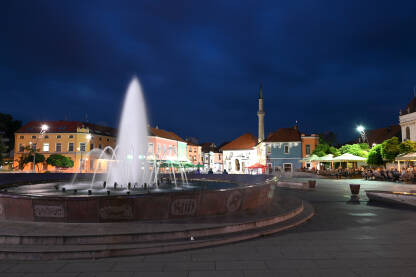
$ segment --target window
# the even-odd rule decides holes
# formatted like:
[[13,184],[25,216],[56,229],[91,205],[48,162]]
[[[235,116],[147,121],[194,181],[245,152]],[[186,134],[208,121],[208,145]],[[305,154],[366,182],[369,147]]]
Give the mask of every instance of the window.
[[164,143],[163,148],[163,153],[166,153],[166,145]]
[[36,136],[33,136],[30,138],[35,139],[36,139]]
[[72,143],[69,143],[68,148],[68,152],[73,152],[74,150],[74,143],[70,142]]
[[43,146],[43,152],[49,152],[49,143],[44,143]]
[[61,143],[56,143],[56,152],[61,152]]
[[99,137],[99,141],[102,141],[102,139],[103,138]]
[[192,152],[192,148],[189,148],[189,152]]
[[91,143],[90,146],[90,151],[94,149],[94,144]]
[[85,152],[86,150],[86,144],[84,143],[80,143],[80,150],[81,152]]
[[45,135],[44,138],[47,139],[50,137],[47,135]]
[[20,136],[20,139],[24,139],[24,136]]
[[99,144],[98,148],[101,149],[102,149],[102,144]]
[[311,152],[311,147],[308,143],[305,147],[306,156],[307,154],[308,156]]
[[161,146],[158,142],[157,146],[158,150],[157,150],[159,154],[161,151]]
[[111,141],[109,140],[111,139],[107,138],[107,142]]
[[406,138],[404,139],[409,140],[410,140],[410,127],[406,127]]
[[286,145],[284,147],[284,152],[285,154],[289,154],[289,147],[290,146]]
[[60,139],[61,137],[61,135],[57,135],[57,139]]
[[19,152],[24,152],[24,145],[23,144],[19,144]]
[[271,145],[266,145],[267,154],[271,154]]
[[148,153],[153,154],[153,143],[149,143],[148,146]]
[[73,135],[69,135],[70,140],[71,139],[75,137]]
[[31,147],[33,151],[36,151],[36,143],[32,143]]
[[292,164],[290,163],[286,163],[288,164],[284,164],[284,172],[291,172],[292,170]]

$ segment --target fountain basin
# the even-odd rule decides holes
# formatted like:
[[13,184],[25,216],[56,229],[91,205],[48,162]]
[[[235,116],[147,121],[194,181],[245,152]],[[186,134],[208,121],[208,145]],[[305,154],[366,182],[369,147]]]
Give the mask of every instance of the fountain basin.
[[[149,220],[173,219],[235,214],[241,212],[256,212],[263,209],[267,209],[273,199],[273,187],[267,183],[258,185],[245,185],[228,188],[162,191],[156,192],[119,195],[78,195],[66,192],[70,195],[51,195],[23,194],[9,190],[0,191],[0,219],[19,221],[43,221],[66,222],[82,222],[86,223]],[[208,187],[210,182],[206,181]]]

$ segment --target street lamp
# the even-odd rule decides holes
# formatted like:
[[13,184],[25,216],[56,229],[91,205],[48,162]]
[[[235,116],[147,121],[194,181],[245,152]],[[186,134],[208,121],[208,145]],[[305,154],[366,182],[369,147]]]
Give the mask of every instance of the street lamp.
[[360,133],[362,140],[363,143],[367,141],[366,131],[364,126],[360,125],[358,126],[357,126],[356,130]]
[[[36,154],[36,146],[38,141],[38,137],[36,140],[35,147],[35,149],[32,148],[33,152],[33,171],[35,174],[36,170],[35,166],[36,162],[35,156]],[[41,136],[48,130],[49,126],[45,124],[42,124],[41,127],[40,136]]]
[[[82,147],[77,148],[79,149],[81,153],[80,164],[80,173],[82,173],[82,166],[83,162],[82,155],[83,151],[81,150],[84,150],[80,148]],[[90,134],[88,134],[86,135],[87,143],[92,139],[92,135]],[[87,146],[88,145],[85,145],[85,150]]]

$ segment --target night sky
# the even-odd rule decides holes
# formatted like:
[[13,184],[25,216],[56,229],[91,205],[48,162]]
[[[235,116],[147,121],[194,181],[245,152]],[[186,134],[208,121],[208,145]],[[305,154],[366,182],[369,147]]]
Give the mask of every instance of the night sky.
[[259,83],[263,83],[266,117],[266,134],[279,128],[293,126],[298,119],[301,132],[316,133],[334,130],[340,143],[356,136],[355,126],[360,123],[371,129],[398,123],[398,114],[411,100],[416,82],[416,1],[253,1],[96,1],[15,1],[10,0],[0,3],[0,112],[9,113],[25,122],[32,120],[85,120],[87,113],[88,121],[116,127],[126,87],[133,76],[137,75],[141,82],[147,102],[150,123],[164,129],[174,131],[183,137],[198,137],[200,142],[211,141],[218,143],[233,139],[248,131],[257,136],[257,102]]

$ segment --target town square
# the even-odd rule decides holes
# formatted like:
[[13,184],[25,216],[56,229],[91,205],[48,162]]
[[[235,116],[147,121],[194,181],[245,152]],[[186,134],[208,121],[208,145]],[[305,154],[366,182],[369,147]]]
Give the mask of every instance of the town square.
[[104,1],[5,1],[1,11],[3,39],[0,66],[0,276],[246,276],[416,276],[416,108],[414,12],[416,7],[414,2],[366,1],[302,1],[295,3],[280,1]]

